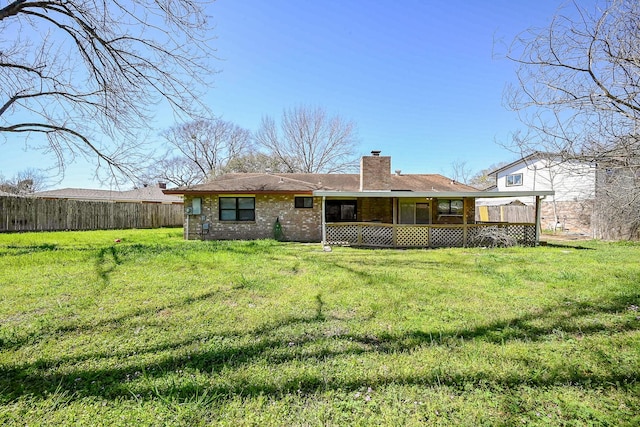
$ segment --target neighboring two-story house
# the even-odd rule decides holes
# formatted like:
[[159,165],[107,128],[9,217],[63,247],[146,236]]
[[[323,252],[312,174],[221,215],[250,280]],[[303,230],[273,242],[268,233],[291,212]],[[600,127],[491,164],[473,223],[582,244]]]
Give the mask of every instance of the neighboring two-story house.
[[[596,189],[596,165],[592,163],[573,161],[563,161],[556,155],[538,152],[517,160],[491,172],[496,179],[496,183],[492,190],[499,192],[551,190],[556,194],[543,198],[541,205],[541,225],[543,229],[559,230],[588,235],[593,235],[593,205]],[[523,197],[516,200],[532,207],[535,201],[532,197]],[[509,200],[502,199],[502,203],[515,202],[515,199]],[[492,204],[492,200],[486,199],[483,204]]]

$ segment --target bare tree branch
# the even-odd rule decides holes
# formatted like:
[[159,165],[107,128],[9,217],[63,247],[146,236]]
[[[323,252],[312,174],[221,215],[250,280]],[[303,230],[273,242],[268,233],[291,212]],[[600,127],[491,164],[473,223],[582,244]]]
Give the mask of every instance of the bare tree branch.
[[263,118],[261,126],[256,135],[256,142],[267,151],[269,155],[276,158],[288,168],[288,172],[317,173],[332,173],[353,171],[357,165],[356,149],[358,145],[355,124],[338,116],[330,117],[323,108],[310,108],[301,106],[283,111],[279,130],[273,118],[267,116]]
[[158,177],[180,186],[187,186],[203,182],[224,172],[229,163],[251,152],[252,148],[252,138],[250,132],[232,123],[219,119],[199,120],[174,126],[168,129],[163,133],[168,149],[167,153],[159,165]]
[[[209,62],[216,57],[210,43],[211,31],[204,11],[209,0],[131,0],[127,2],[90,0],[49,0],[41,1],[15,0],[0,9],[0,33],[17,35],[11,38],[0,38],[0,132],[6,139],[10,133],[25,132],[45,136],[42,147],[55,153],[61,168],[78,154],[100,159],[109,167],[124,172],[133,172],[137,158],[128,159],[120,154],[131,151],[140,145],[140,133],[149,128],[156,105],[163,103],[173,108],[175,113],[187,117],[200,117],[207,109],[199,100],[202,91],[210,86],[210,78],[214,73]],[[99,144],[95,141],[96,135],[103,135]]]
[[513,145],[523,156],[538,151],[548,152],[566,162],[588,162],[597,166],[596,215],[602,237],[637,237],[640,229],[640,133],[640,20],[640,2],[629,0],[612,0],[598,5],[591,11],[574,2],[566,14],[558,14],[546,30],[525,32],[513,42],[506,57],[517,63],[517,84],[505,91],[505,102],[527,126],[528,132],[514,135]]
[[4,179],[0,174],[0,191],[12,194],[25,195],[44,190],[48,184],[47,176],[40,170],[33,168],[28,168],[19,172],[12,179]]

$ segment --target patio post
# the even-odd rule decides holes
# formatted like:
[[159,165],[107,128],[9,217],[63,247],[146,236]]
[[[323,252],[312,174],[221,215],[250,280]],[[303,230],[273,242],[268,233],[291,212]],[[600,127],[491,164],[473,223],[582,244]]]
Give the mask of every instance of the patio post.
[[[468,224],[467,220],[469,200],[468,198],[463,198],[463,246],[466,247],[468,246],[467,240],[468,238]],[[475,198],[474,201],[475,203]]]
[[535,203],[535,222],[536,220],[535,229],[535,240],[534,244],[536,247],[539,243],[540,234],[541,230],[541,208],[540,203],[541,199],[540,196],[536,196]]
[[393,199],[392,197],[392,243],[393,247],[397,247],[397,228],[396,226],[397,222],[397,218],[398,200],[395,196]]
[[326,196],[323,196],[322,199],[321,214],[322,234],[322,243],[326,245],[326,223],[325,218],[326,220],[325,213],[325,206]]

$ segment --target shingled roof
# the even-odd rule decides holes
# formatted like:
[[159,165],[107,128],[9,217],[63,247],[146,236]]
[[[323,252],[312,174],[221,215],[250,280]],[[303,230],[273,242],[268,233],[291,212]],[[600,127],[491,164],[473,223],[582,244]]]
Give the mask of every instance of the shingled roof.
[[149,186],[136,189],[125,191],[72,188],[68,188],[38,192],[34,196],[43,198],[68,199],[90,201],[131,202],[154,203],[182,203],[182,198],[178,196],[165,194],[159,186]]
[[[360,190],[360,174],[316,174],[294,173],[234,173],[220,176],[206,183],[190,187],[182,187],[168,190],[164,190],[165,194],[201,194],[224,193],[311,193],[316,190],[355,192]],[[475,188],[459,183],[439,174],[392,174],[391,179],[391,191],[459,191],[464,192],[477,191]]]

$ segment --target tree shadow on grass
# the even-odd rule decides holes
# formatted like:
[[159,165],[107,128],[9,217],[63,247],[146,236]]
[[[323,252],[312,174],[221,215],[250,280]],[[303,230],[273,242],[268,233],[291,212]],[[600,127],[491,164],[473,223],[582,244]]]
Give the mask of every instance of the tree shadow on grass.
[[[68,333],[88,332],[102,328],[109,327],[116,327],[130,320],[159,313],[163,311],[177,309],[185,307],[200,301],[204,301],[219,295],[223,291],[213,290],[194,296],[189,296],[169,304],[165,304],[160,306],[154,305],[143,308],[137,308],[120,315],[85,323],[80,321],[76,321],[51,327],[46,326],[31,333],[5,340],[0,340],[0,350],[15,350],[26,345],[36,345],[38,342]],[[87,355],[83,359],[90,359],[94,355]]]
[[[119,267],[127,263],[135,263],[142,258],[164,254],[169,250],[172,257],[178,257],[186,260],[189,253],[200,253],[205,249],[212,252],[228,252],[247,255],[253,253],[263,251],[276,251],[278,243],[269,241],[222,242],[203,242],[203,246],[193,247],[186,245],[177,249],[173,246],[138,243],[106,246],[98,249],[94,247],[81,248],[73,247],[61,247],[51,244],[15,248],[11,251],[17,251],[22,255],[31,253],[35,251],[50,251],[54,250],[95,253],[94,269],[98,282],[98,288],[102,289],[110,283],[111,277]],[[154,305],[142,308],[134,307],[126,313],[104,319],[86,322],[72,318],[68,323],[46,323],[27,333],[18,333],[11,337],[0,338],[0,351],[14,350],[26,345],[35,345],[44,340],[54,339],[62,334],[88,331],[111,326],[115,327],[129,320],[154,314],[166,310],[171,310],[181,308],[196,302],[218,296],[226,290],[216,290],[206,292],[200,295],[190,296],[172,303],[159,306]],[[85,360],[90,359],[92,355],[86,355]],[[0,325],[5,322],[0,318]]]
[[[347,378],[332,371],[331,362],[351,356],[371,357],[404,354],[419,358],[419,352],[434,349],[444,351],[472,342],[505,345],[514,342],[534,343],[558,338],[558,333],[582,338],[601,333],[614,334],[640,330],[640,320],[627,312],[640,301],[640,293],[636,292],[625,296],[567,305],[557,305],[496,322],[446,331],[428,331],[418,330],[379,334],[349,332],[348,323],[327,316],[323,311],[322,295],[316,296],[316,313],[308,316],[291,316],[271,321],[249,331],[240,330],[218,334],[192,334],[182,340],[136,348],[135,355],[116,352],[93,353],[77,356],[61,356],[13,366],[0,365],[0,401],[7,402],[26,396],[45,396],[62,391],[80,397],[91,396],[104,399],[130,399],[134,391],[142,396],[168,396],[179,401],[187,401],[205,390],[218,401],[240,396],[268,395],[276,398],[287,394],[303,392],[312,393],[333,390],[347,391],[389,385],[446,386],[463,390],[470,385],[489,384],[496,387],[545,386],[569,384],[586,388],[628,387],[639,382],[640,374],[637,369],[625,370],[611,366],[591,372],[576,369],[571,363],[561,366],[545,364],[535,359],[511,361],[523,367],[506,375],[487,370],[476,370],[448,372],[437,366],[420,373],[390,372],[383,375],[354,375]],[[313,369],[303,369],[277,381],[271,376],[232,375],[257,364],[267,366],[275,374],[281,366],[302,362],[312,367],[326,366],[329,372],[320,373]],[[211,379],[206,386],[188,380],[189,374],[199,373]],[[599,316],[617,315],[614,325],[591,321]],[[590,350],[590,364],[607,356]],[[175,375],[185,375],[185,380],[176,384]],[[531,375],[535,371],[545,371],[546,375]],[[229,378],[221,380],[218,376],[230,374]]]
[[95,265],[95,272],[104,285],[109,283],[109,275],[115,270],[118,265],[123,264],[114,246],[111,246],[100,249],[97,254]]
[[570,249],[579,250],[596,250],[595,248],[578,245],[570,243],[565,244],[557,243],[551,243],[547,242],[545,247],[554,248]]
[[40,252],[46,252],[58,250],[58,245],[50,243],[45,243],[38,245],[29,245],[25,246],[19,245],[8,245],[4,247],[0,247],[0,255],[6,256],[11,255],[15,256],[35,253]]

